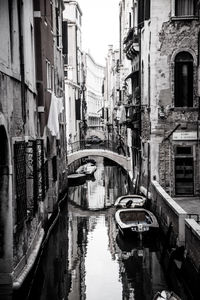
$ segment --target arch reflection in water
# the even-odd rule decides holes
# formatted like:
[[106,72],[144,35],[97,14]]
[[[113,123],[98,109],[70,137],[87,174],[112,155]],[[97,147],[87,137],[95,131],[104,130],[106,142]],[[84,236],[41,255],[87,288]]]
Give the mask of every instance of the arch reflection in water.
[[108,166],[104,167],[102,159],[95,159],[98,160],[98,167],[95,173],[95,180],[88,180],[82,185],[70,187],[69,192],[69,199],[75,204],[79,206],[83,209],[99,210],[107,208],[113,205],[116,199],[120,195],[126,195],[129,191],[128,174],[124,173],[121,167],[117,166]]
[[126,242],[119,236],[114,219],[114,209],[112,205],[117,197],[128,192],[127,179],[122,173],[120,175],[117,167],[106,166],[104,170],[101,164],[96,173],[96,182],[87,182],[84,186],[75,188],[70,191],[69,218],[69,230],[68,234],[69,242],[69,250],[68,254],[69,264],[69,273],[72,277],[71,286],[69,290],[68,299],[72,300],[77,299],[89,299],[93,300],[104,299],[138,299],[152,299],[154,292],[161,288],[166,288],[166,284],[162,270],[157,257],[157,251],[154,240],[154,246],[136,241]]
[[[98,171],[95,173],[96,181],[88,181],[87,185],[78,188],[74,187],[69,190],[69,200],[66,209],[62,209],[59,220],[53,230],[47,244],[36,276],[32,291],[32,299],[50,299],[55,300],[59,299],[72,300],[86,299],[89,300],[128,300],[132,299],[141,300],[148,300],[152,299],[154,292],[168,288],[164,278],[163,272],[158,259],[158,253],[155,241],[153,241],[154,245],[138,242],[137,240],[125,241],[118,234],[114,217],[115,208],[112,205],[117,197],[128,192],[127,178],[119,167],[115,166],[106,166],[105,171],[102,161],[98,165]],[[19,299],[27,299],[22,297]]]

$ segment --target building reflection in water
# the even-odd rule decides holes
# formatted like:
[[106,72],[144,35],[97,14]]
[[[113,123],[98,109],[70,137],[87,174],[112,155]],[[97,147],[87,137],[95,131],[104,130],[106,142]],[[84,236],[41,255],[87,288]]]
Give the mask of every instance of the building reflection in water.
[[114,208],[111,206],[119,195],[128,193],[128,181],[126,177],[118,167],[108,166],[104,168],[102,164],[98,164],[98,170],[95,174],[96,180],[87,182],[81,186],[71,188],[69,198],[71,200],[69,206],[69,230],[68,234],[69,242],[68,254],[69,266],[68,271],[71,277],[71,285],[69,290],[67,299],[71,300],[78,299],[96,300],[101,299],[122,299],[126,300],[135,299],[152,299],[153,293],[156,291],[166,287],[164,276],[158,259],[154,241],[153,246],[149,244],[133,243],[127,243],[119,237],[114,219]]
[[18,292],[20,293],[13,296],[13,300],[23,299],[36,300],[43,299],[54,300],[65,299],[66,295],[66,292],[69,288],[69,284],[70,280],[68,277],[68,260],[67,253],[66,249],[68,249],[68,239],[67,235],[68,231],[67,209],[66,205],[61,208],[60,215],[48,238],[44,243],[39,256],[32,272],[25,283],[22,289]]
[[23,296],[17,299],[58,300],[73,300],[85,299],[90,300],[112,300],[130,300],[134,299],[139,300],[147,300],[151,299],[155,291],[163,289],[167,287],[157,254],[157,250],[155,241],[151,244],[134,240],[124,241],[118,233],[114,217],[115,208],[112,206],[115,200],[119,195],[129,193],[127,176],[124,175],[122,170],[116,166],[107,166],[104,168],[102,160],[100,161],[95,176],[96,180],[87,181],[84,185],[70,188],[68,201],[66,201],[66,207],[62,207],[59,219],[53,229],[47,242],[44,247],[37,265],[34,281],[30,283],[31,291],[28,298]]

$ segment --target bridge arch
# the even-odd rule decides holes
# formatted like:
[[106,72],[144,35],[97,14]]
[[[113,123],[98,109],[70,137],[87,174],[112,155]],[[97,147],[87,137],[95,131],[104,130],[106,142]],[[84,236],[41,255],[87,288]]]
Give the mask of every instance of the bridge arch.
[[115,153],[115,152],[103,149],[87,149],[83,150],[79,150],[75,152],[68,154],[68,165],[69,165],[79,159],[89,156],[98,156],[110,159],[118,164],[128,172],[131,179],[132,179],[132,165],[130,157],[128,157]]

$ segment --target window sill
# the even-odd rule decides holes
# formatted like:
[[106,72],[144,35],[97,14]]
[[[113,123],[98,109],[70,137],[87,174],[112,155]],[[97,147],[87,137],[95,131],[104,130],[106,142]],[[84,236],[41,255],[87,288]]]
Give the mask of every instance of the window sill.
[[171,17],[171,20],[174,21],[182,21],[182,20],[186,21],[199,20],[199,17],[197,16],[175,16]]
[[199,109],[196,107],[173,107],[173,110],[176,112],[182,111],[183,112],[187,112],[196,111]]

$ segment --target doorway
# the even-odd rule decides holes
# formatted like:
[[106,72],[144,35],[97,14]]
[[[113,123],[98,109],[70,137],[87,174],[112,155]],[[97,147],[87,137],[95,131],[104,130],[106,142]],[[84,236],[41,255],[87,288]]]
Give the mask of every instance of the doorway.
[[175,164],[175,193],[177,196],[180,195],[193,195],[194,193],[194,165],[193,158],[192,147],[178,147],[180,146],[176,147]]

